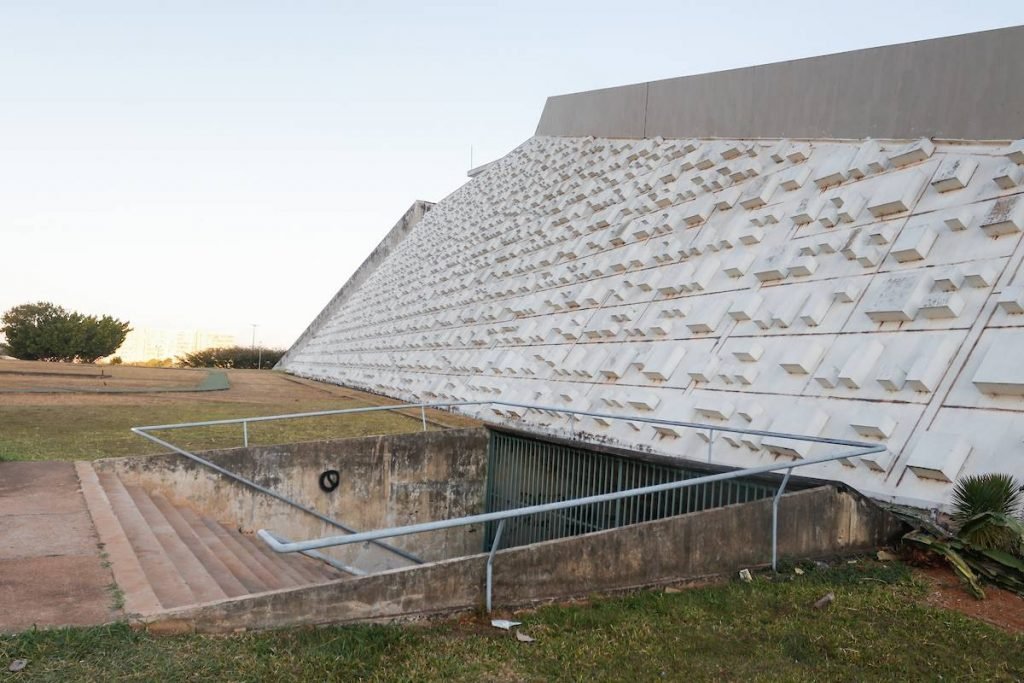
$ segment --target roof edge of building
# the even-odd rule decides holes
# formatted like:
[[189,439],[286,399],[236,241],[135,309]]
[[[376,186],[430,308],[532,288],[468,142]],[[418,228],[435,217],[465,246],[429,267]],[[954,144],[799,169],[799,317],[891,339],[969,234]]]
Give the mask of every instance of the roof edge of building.
[[840,139],[934,137],[965,140],[1011,140],[1024,137],[1024,25],[721,71],[548,97],[536,130],[536,135],[623,138],[825,138]]
[[274,368],[283,369],[293,355],[305,345],[340,306],[344,304],[348,299],[376,269],[379,264],[406,238],[413,228],[436,203],[416,199],[398,221],[376,247],[291,346]]

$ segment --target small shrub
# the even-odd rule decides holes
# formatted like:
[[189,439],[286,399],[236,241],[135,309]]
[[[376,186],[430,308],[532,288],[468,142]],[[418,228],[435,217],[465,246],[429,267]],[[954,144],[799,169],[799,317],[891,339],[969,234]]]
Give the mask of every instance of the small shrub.
[[123,363],[123,359],[119,356],[113,356],[109,361],[110,366],[111,365],[122,365]]
[[272,369],[284,354],[286,350],[269,348],[236,346],[227,347],[210,348],[186,354],[177,359],[177,364],[182,367],[236,369]]
[[[971,475],[958,480],[953,492],[954,520],[961,526],[982,513],[992,513],[1009,517],[1019,517],[1024,495],[1021,483],[1010,475],[998,473]],[[1013,549],[1015,538],[1005,527],[989,524],[972,525],[969,532],[962,534],[962,539],[981,548],[1009,550]]]

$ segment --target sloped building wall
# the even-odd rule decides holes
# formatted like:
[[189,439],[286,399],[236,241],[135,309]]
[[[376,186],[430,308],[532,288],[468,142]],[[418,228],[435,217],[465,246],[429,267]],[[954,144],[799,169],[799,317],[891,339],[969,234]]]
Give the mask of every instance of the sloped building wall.
[[[958,474],[1002,470],[1024,476],[1024,299],[1020,290],[1024,212],[1024,144],[959,144],[919,141],[646,140],[534,137],[434,207],[320,327],[293,347],[282,367],[290,372],[412,400],[505,400],[840,437],[883,441],[890,449],[886,456],[822,465],[807,475],[842,480],[871,495],[928,505],[945,502]],[[698,434],[636,423],[585,419],[571,426],[578,436],[703,460],[708,446]],[[746,467],[825,451],[771,440],[718,438],[712,456],[718,464]],[[563,434],[571,429],[564,413],[487,411],[485,419],[518,421]]]

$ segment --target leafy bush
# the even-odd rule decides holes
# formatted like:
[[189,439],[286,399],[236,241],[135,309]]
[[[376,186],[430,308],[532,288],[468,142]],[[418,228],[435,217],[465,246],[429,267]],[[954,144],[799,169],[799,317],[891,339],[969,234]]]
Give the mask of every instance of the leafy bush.
[[194,367],[236,369],[271,369],[286,352],[281,349],[255,348],[238,346],[211,348],[187,354],[178,358],[177,362],[180,367]]
[[111,365],[122,365],[123,363],[123,359],[119,356],[113,356],[109,361],[110,366]]
[[66,310],[47,301],[17,306],[7,311],[2,317],[0,330],[6,337],[6,344],[11,355],[22,360],[36,360],[92,363],[98,358],[112,354],[120,347],[130,329],[129,323],[106,315],[99,317]]

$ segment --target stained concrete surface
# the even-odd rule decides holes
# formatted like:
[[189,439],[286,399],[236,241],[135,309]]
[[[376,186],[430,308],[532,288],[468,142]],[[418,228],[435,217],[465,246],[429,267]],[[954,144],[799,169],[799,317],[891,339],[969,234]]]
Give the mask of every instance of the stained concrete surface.
[[[217,465],[286,496],[295,501],[361,531],[457,517],[483,512],[486,477],[487,430],[475,428],[356,438],[208,451],[198,454]],[[338,529],[187,459],[172,455],[94,460],[98,472],[113,470],[125,481],[162,495],[178,505],[187,504],[211,518],[252,531],[263,527],[292,541],[341,533]],[[481,526],[442,530],[391,539],[387,542],[429,562],[478,553],[482,544]],[[334,558],[370,572],[408,565],[410,561],[371,545],[360,544],[325,551]],[[341,472],[338,490],[328,493],[319,489],[319,475],[329,468]]]
[[[500,608],[732,573],[741,568],[765,566],[771,559],[771,499],[763,500],[499,551],[494,562],[494,600]],[[144,620],[161,631],[231,632],[237,629],[265,629],[299,625],[388,620],[475,609],[483,604],[487,554],[479,554],[305,588],[284,590],[165,612]],[[905,531],[899,521],[856,493],[821,487],[782,496],[779,512],[779,556],[784,559],[832,557],[873,549],[891,542]]]
[[14,632],[34,627],[99,624],[117,618],[118,614],[113,608],[112,574],[103,564],[96,535],[81,492],[73,464],[65,462],[0,462],[0,632]]

